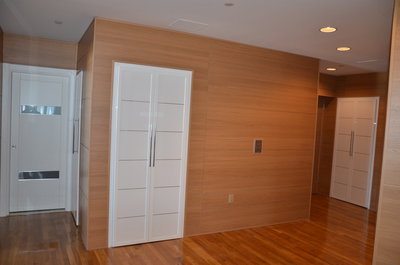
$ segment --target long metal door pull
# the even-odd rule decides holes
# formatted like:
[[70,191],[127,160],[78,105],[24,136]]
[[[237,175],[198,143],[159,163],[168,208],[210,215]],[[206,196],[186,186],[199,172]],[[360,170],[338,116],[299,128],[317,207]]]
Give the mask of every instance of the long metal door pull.
[[153,143],[153,132],[152,127],[151,125],[150,134],[151,138],[150,139],[150,143],[149,147],[150,147],[149,163],[149,167],[153,166],[152,165],[152,151],[153,147],[152,149]]

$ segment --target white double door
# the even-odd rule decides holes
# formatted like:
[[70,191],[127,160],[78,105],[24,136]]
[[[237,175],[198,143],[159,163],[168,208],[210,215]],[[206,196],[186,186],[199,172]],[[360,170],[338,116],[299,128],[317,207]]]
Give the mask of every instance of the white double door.
[[111,162],[110,217],[110,246],[117,246],[182,237],[184,212],[187,149],[191,82],[191,72],[179,70],[128,64],[116,63],[114,69],[113,116]]
[[355,204],[364,207],[369,208],[372,182],[376,134],[379,98],[373,97],[363,97],[359,98],[338,98],[335,138],[333,166],[332,169],[331,188],[330,195],[335,198]]

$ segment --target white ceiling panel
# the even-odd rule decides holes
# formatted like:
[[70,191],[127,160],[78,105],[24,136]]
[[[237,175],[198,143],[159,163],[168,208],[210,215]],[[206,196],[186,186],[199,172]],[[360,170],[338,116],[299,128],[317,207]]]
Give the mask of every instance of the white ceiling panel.
[[[173,29],[216,38],[313,57],[343,65],[351,66],[352,72],[359,68],[360,72],[387,71],[388,63],[393,0],[233,0],[229,1],[215,0],[0,0],[0,24],[5,32],[69,41],[78,41],[95,16],[152,26]],[[329,34],[320,33],[319,28],[327,25],[338,27],[337,32]],[[353,50],[345,53],[336,51],[337,46],[350,46]],[[179,23],[177,28],[176,21],[194,22],[198,24]],[[234,3],[232,7],[225,7],[226,2]],[[63,21],[62,25],[54,24],[55,20]],[[346,74],[345,68],[342,73]]]

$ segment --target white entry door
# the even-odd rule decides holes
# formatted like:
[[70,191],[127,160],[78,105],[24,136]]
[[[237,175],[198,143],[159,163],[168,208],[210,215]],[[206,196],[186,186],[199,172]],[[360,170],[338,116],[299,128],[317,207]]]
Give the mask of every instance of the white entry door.
[[377,116],[379,98],[374,97],[372,98],[366,97],[364,98],[339,98],[338,100],[335,137],[334,154],[331,183],[331,190],[330,195],[335,198],[368,208],[369,208],[372,182],[377,122]]
[[69,78],[64,77],[40,74],[20,73],[14,72],[11,79],[12,89],[11,135],[10,178],[10,212],[61,209],[66,208],[66,188],[68,127]]
[[110,204],[110,246],[117,246],[154,241],[183,237],[183,225],[185,194],[186,166],[188,140],[191,79],[191,72],[187,71],[146,66],[116,63],[114,70],[114,81],[112,129]]

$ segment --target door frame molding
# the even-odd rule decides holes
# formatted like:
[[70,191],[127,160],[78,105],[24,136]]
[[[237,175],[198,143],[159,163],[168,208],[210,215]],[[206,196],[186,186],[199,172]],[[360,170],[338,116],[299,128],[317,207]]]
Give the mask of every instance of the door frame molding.
[[69,100],[68,125],[67,154],[66,189],[66,210],[69,211],[71,207],[71,174],[72,152],[72,120],[74,91],[76,70],[60,69],[34,66],[22,65],[3,63],[2,103],[1,112],[1,160],[0,164],[1,168],[0,175],[0,217],[7,216],[9,215],[10,192],[10,152],[11,130],[11,115],[12,73],[41,74],[65,77],[69,78]]
[[[367,195],[368,193],[367,209],[370,209],[371,200],[372,188],[374,173],[374,168],[376,148],[376,141],[378,124],[379,116],[379,112],[380,96],[370,96],[372,97],[366,96],[368,97],[338,97],[337,100],[338,104],[340,100],[344,100],[348,99],[349,100],[358,98],[371,99],[376,100],[375,119],[372,138],[372,150],[370,160],[368,179],[368,186]],[[331,175],[330,188],[329,197],[335,198],[332,195],[332,189],[334,182],[333,176],[335,172],[335,168],[334,167],[336,159],[335,151],[337,142],[336,141],[337,132],[338,128],[338,107],[336,113],[336,118],[334,146],[332,164]]]

